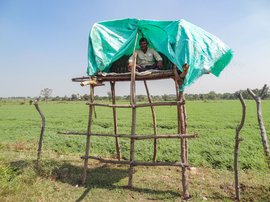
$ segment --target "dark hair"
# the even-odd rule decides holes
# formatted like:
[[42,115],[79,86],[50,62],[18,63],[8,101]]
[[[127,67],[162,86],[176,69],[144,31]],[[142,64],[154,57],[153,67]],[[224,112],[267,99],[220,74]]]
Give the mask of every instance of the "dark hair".
[[142,37],[139,41],[139,43],[144,42],[146,42],[148,45],[148,40],[146,38]]

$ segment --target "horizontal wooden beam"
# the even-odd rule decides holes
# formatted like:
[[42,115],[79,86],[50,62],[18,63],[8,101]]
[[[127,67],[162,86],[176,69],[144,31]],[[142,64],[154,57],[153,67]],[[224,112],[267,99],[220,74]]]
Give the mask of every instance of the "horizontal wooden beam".
[[[188,138],[196,138],[199,136],[196,134],[166,134],[154,136],[155,135],[140,135],[132,136],[129,134],[116,134],[118,135],[110,134],[96,134],[92,133],[91,136],[95,136],[110,137],[115,137],[126,138],[138,140],[153,139],[167,139],[165,138],[171,139]],[[72,131],[69,131],[65,132],[58,132],[58,134],[71,135],[87,135],[87,133],[81,132]]]
[[146,103],[136,104],[132,105],[128,104],[124,105],[114,104],[108,104],[92,103],[86,103],[87,105],[98,106],[106,107],[119,108],[130,108],[141,107],[158,106],[167,106],[182,105],[186,103],[183,101],[174,101],[172,102],[162,102]]
[[90,156],[82,156],[81,159],[87,159],[85,158],[91,159],[98,160],[103,163],[120,164],[132,165],[137,166],[176,166],[185,167],[189,167],[189,165],[181,162],[145,162],[131,161],[123,160],[117,161],[119,160],[114,160],[104,159],[100,157]]

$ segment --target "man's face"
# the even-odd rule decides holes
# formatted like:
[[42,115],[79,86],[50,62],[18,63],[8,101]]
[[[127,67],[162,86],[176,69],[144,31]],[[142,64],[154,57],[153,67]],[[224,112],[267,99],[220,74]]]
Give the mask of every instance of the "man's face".
[[147,46],[148,46],[146,41],[142,41],[141,43],[140,41],[140,47],[142,51],[146,51],[147,50]]

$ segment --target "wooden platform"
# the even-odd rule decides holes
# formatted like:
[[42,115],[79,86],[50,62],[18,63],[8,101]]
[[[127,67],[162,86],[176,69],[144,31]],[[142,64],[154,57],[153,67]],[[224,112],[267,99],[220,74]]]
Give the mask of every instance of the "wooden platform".
[[[148,71],[139,73],[139,72],[136,73],[135,80],[153,80],[166,79],[170,79],[170,78],[174,79],[174,75],[175,77],[173,70],[157,70],[153,71]],[[125,73],[103,73],[96,76],[95,75],[96,80],[102,83],[102,82],[113,81],[130,81],[131,79],[131,73],[129,72]],[[75,82],[81,82],[89,80],[89,77],[78,77],[76,78],[72,78],[72,81]]]

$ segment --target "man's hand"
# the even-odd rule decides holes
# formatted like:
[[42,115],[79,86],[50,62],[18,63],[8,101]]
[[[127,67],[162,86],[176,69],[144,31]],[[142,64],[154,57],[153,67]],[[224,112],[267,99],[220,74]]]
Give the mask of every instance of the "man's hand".
[[163,66],[163,65],[162,61],[158,61],[157,64],[157,66],[160,70]]
[[183,79],[185,79],[185,77],[187,74],[189,69],[189,65],[185,63],[182,67],[183,68],[183,72],[180,74],[180,78]]
[[188,72],[189,68],[189,65],[185,63],[182,67],[183,67],[183,74],[182,72],[183,76],[186,76]]
[[131,62],[129,62],[128,67],[128,71],[131,71],[132,69],[132,67],[133,63]]

